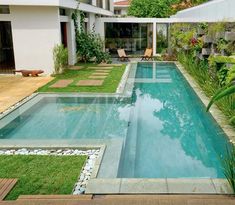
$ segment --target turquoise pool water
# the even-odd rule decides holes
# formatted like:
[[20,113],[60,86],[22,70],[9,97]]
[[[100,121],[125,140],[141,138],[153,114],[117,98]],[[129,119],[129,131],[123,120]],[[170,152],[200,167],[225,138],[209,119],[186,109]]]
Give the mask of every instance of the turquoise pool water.
[[120,138],[124,141],[121,163],[119,167],[119,177],[126,178],[223,178],[223,172],[221,167],[220,156],[222,156],[228,143],[225,135],[211,116],[211,115],[205,112],[205,108],[201,102],[174,64],[154,63],[139,63],[136,71],[134,88],[131,99],[126,99],[94,97],[79,98],[57,97],[45,97],[27,110],[21,113],[8,124],[4,126],[0,126],[0,139],[107,139]]

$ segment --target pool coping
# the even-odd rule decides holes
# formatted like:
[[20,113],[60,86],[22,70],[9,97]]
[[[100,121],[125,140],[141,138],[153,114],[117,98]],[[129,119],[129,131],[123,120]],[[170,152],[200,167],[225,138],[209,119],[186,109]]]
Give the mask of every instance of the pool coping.
[[[0,148],[33,148],[76,148],[83,149],[96,148],[100,148],[100,154],[95,164],[93,173],[92,173],[91,178],[87,185],[86,194],[162,194],[160,193],[169,194],[231,194],[232,192],[230,187],[226,179],[184,179],[182,178],[178,179],[174,178],[170,179],[168,178],[156,179],[143,178],[145,179],[137,178],[132,179],[118,178],[117,177],[118,167],[121,157],[119,148],[117,155],[120,159],[114,164],[112,164],[113,172],[108,177],[110,178],[97,178],[102,164],[104,161],[104,156],[109,154],[107,151],[107,147],[111,145],[103,140],[99,140],[78,140],[74,141],[62,140],[50,140],[43,140],[40,142],[33,140],[26,143],[21,140],[15,140],[15,144],[10,140],[0,140]],[[132,62],[127,66],[120,83],[117,89],[116,93],[37,93],[27,99],[0,117],[1,119],[36,96],[45,96],[76,97],[127,97],[127,98],[131,97],[130,91],[134,86],[134,79],[127,80],[130,74],[132,66],[137,66],[137,62]],[[178,62],[165,62],[161,61],[161,63],[174,63],[201,100],[205,106],[209,103],[209,98],[205,96],[203,92],[192,77],[187,72]],[[228,125],[221,126],[221,122],[225,117],[222,112],[215,106],[213,106],[210,112],[222,129],[227,129]],[[231,143],[235,135],[228,129],[226,133],[229,138],[232,136]],[[216,119],[214,115],[219,113],[219,122]],[[228,136],[227,132],[230,133]]]

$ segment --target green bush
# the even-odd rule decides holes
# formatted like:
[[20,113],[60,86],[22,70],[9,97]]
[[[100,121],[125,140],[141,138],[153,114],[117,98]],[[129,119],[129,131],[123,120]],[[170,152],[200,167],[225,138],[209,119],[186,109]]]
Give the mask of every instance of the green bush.
[[57,74],[61,73],[67,68],[68,64],[68,49],[66,48],[61,44],[62,45],[56,45],[53,50],[54,67],[54,73]]
[[93,33],[95,32],[88,33],[81,31],[82,32],[78,32],[76,36],[77,50],[77,54],[80,61],[84,62],[88,62],[93,60],[97,63],[105,62],[109,63],[110,61],[110,55],[107,53],[103,51],[104,45],[104,43],[98,34]]

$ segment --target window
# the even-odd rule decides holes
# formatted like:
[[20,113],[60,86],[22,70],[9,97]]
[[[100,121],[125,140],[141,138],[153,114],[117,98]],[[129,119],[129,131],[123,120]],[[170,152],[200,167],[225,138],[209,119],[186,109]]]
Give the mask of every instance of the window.
[[114,14],[119,15],[121,14],[121,10],[114,10]]
[[66,10],[61,8],[60,8],[59,12],[60,10],[60,16],[66,16]]
[[10,14],[10,11],[9,6],[5,5],[0,5],[0,14]]

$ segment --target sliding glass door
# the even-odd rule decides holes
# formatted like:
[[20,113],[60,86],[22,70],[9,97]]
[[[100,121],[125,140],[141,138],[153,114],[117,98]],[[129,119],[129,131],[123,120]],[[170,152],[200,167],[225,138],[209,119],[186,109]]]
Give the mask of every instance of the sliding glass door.
[[13,71],[15,68],[14,55],[13,46],[12,35],[11,22],[4,21],[0,21],[0,73],[13,73]]

